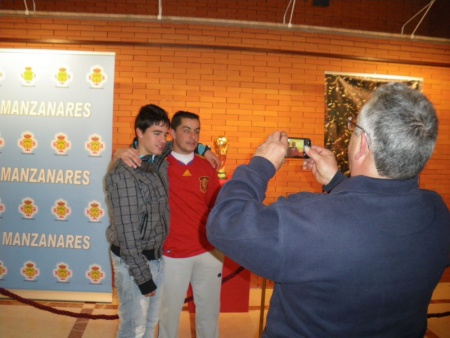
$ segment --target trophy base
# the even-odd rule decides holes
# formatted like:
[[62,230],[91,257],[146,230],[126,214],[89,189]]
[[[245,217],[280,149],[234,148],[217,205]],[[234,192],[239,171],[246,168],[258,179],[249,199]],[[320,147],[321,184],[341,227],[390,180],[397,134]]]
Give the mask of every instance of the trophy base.
[[225,172],[226,171],[220,171],[219,169],[218,174],[219,181],[220,180],[227,180],[228,178]]

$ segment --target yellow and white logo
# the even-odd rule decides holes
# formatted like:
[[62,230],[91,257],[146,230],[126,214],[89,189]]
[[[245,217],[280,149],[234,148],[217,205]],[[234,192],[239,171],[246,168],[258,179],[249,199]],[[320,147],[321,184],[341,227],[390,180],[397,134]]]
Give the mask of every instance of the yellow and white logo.
[[56,72],[54,76],[54,80],[58,88],[59,87],[68,87],[73,78],[72,72],[67,68],[69,67],[61,66]]
[[31,281],[35,280],[40,275],[40,271],[37,267],[35,263],[31,261],[27,261],[21,270],[21,274],[27,279],[25,280]]
[[88,208],[85,209],[85,214],[89,219],[92,222],[99,222],[102,217],[103,217],[105,213],[103,209],[102,208],[100,203],[96,201],[91,201],[89,204]]
[[56,277],[59,282],[68,282],[68,281],[72,276],[72,272],[69,268],[68,264],[64,263],[58,263],[55,270],[53,270],[53,274],[55,278]]
[[85,148],[89,153],[92,156],[100,156],[100,154],[104,151],[105,147],[105,145],[102,141],[101,137],[98,135],[91,135],[89,139],[85,144]]
[[4,279],[3,278],[6,274],[7,276],[8,270],[4,265],[3,261],[0,261],[0,279]]
[[23,153],[26,154],[32,154],[34,149],[38,147],[38,143],[33,134],[33,133],[27,131],[22,134],[20,139],[18,140],[18,144],[19,148],[21,148]]
[[71,141],[70,143],[67,137],[64,133],[60,133],[55,135],[55,137],[52,141],[51,146],[55,151],[57,155],[63,155],[67,153],[71,148]]
[[104,67],[98,66],[100,65],[96,65],[91,68],[89,73],[87,75],[87,80],[90,84],[92,88],[102,88],[104,84],[105,84],[107,80],[107,76],[103,68]]
[[68,206],[66,201],[61,199],[56,201],[55,205],[53,205],[52,210],[52,214],[55,215],[57,220],[66,220],[71,214],[71,210]]
[[4,213],[6,209],[5,205],[2,203],[1,202],[1,198],[0,201],[0,218],[3,212]]
[[2,82],[5,78],[5,74],[4,70],[0,67],[0,82]]
[[37,77],[36,73],[34,72],[33,67],[29,66],[26,66],[20,76],[21,81],[24,86],[32,86],[35,84]]
[[105,273],[102,271],[101,266],[97,265],[91,265],[89,270],[86,273],[86,277],[94,284],[100,284],[100,283],[105,277]]
[[28,198],[23,199],[21,204],[18,209],[25,219],[33,219],[34,217],[38,212],[38,208],[35,204],[34,200],[31,198],[26,197]]

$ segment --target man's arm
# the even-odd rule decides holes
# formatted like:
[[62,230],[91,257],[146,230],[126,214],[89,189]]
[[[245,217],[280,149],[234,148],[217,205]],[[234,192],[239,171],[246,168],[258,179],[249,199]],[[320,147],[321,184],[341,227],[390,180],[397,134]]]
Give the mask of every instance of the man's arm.
[[[139,155],[138,151],[133,147],[125,149],[121,148],[117,149],[113,156],[112,161],[116,161],[120,158],[127,165],[133,168],[136,168],[140,166],[142,162]],[[213,153],[209,147],[199,144],[195,152],[202,156],[210,163],[213,168],[218,169],[219,167],[219,160],[217,156]],[[168,145],[171,149],[171,142],[168,142],[166,148]]]
[[288,144],[286,134],[274,133],[256,151],[254,156],[249,164],[238,167],[235,172],[232,179],[223,186],[217,198],[216,203],[209,216],[207,224],[207,230],[208,240],[228,257],[260,276],[274,280],[279,278],[282,266],[281,261],[283,253],[283,232],[279,223],[278,209],[275,205],[267,206],[263,204],[268,183],[283,163]]
[[220,165],[220,161],[216,154],[213,154],[215,153],[210,150],[212,149],[207,148],[206,149],[202,156],[204,156],[206,160],[210,163],[211,166],[217,170],[218,170]]
[[266,206],[263,203],[268,182],[275,173],[274,167],[266,158],[254,156],[248,165],[242,165],[236,169],[232,179],[221,188],[214,207],[210,212],[207,223],[207,236],[210,243],[225,255],[237,263],[262,277],[278,281],[282,266],[281,261],[283,252],[282,247],[283,240],[279,222],[278,212],[274,205]]
[[259,156],[264,158],[271,162],[277,171],[281,167],[284,162],[288,147],[288,138],[286,133],[282,132],[275,132],[268,137],[266,141],[257,148],[254,156]]
[[[286,133],[275,132],[257,149],[250,163],[237,168],[232,179],[223,186],[217,199],[216,204],[209,216],[207,226],[207,233],[209,241],[231,259],[259,275],[272,280],[283,280],[282,261],[286,243],[286,236],[293,235],[285,232],[289,224],[282,224],[280,220],[284,218],[283,203],[291,203],[286,199],[281,198],[276,202],[268,206],[263,204],[268,183],[282,165],[288,146]],[[311,170],[320,181],[329,183],[338,171],[333,154],[327,150],[316,146],[314,150],[308,149],[308,154],[311,158],[305,166]],[[312,194],[299,195],[297,201],[310,198]],[[297,219],[301,220],[303,216],[299,215]]]
[[142,161],[140,158],[139,153],[136,148],[119,148],[114,152],[112,160],[114,162],[120,159],[128,166],[133,168],[137,168],[141,165]]

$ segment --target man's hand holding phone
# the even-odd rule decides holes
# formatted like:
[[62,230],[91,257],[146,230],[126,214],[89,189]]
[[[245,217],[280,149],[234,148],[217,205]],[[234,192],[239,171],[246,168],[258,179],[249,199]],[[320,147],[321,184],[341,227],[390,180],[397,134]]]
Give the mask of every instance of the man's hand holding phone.
[[309,158],[304,160],[302,168],[305,170],[310,170],[313,174],[318,182],[323,185],[327,185],[335,175],[338,170],[338,165],[334,153],[330,150],[322,147],[316,146],[306,147],[305,150],[309,157]]
[[270,161],[274,166],[277,171],[280,168],[284,162],[287,150],[288,143],[287,139],[288,139],[286,132],[275,132],[268,137],[266,141],[257,148],[254,156],[258,156],[263,157]]

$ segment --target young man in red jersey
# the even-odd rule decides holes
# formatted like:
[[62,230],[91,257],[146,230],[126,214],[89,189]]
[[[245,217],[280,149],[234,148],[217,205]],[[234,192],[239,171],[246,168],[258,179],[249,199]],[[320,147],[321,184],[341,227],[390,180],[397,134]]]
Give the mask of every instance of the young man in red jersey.
[[159,338],[174,338],[178,337],[179,320],[188,287],[191,283],[196,309],[196,332],[198,338],[216,338],[219,332],[218,321],[220,309],[220,295],[223,261],[223,255],[210,244],[206,236],[206,222],[210,211],[214,205],[217,194],[220,188],[217,172],[206,159],[194,153],[199,141],[200,127],[199,116],[191,112],[179,111],[173,117],[170,132],[173,139],[173,152],[166,158],[169,163],[168,173],[170,185],[169,192],[169,201],[171,213],[171,218],[169,235],[164,245],[164,255],[166,274],[162,299],[159,327]]

